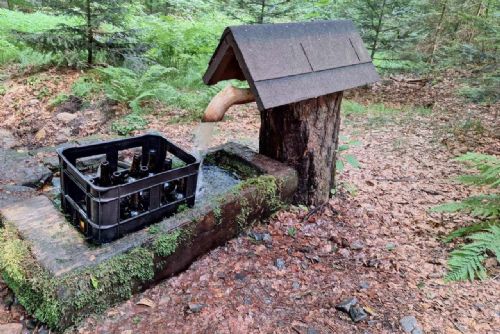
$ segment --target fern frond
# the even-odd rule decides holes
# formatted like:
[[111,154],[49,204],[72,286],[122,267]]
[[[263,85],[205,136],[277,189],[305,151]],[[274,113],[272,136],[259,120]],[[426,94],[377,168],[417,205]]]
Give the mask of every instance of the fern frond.
[[482,280],[487,277],[486,269],[484,268],[483,263],[487,256],[486,253],[488,249],[496,256],[497,260],[500,260],[500,227],[496,225],[492,225],[481,232],[474,233],[467,238],[473,242],[463,245],[458,249],[451,252],[449,261],[448,259],[449,272],[445,279],[448,281],[469,280],[473,281],[476,277]]
[[489,194],[485,195],[480,195],[468,197],[461,201],[455,202],[451,202],[447,203],[434,207],[430,209],[431,212],[435,212],[450,213],[461,211],[467,212],[477,217],[488,219],[497,219],[500,215],[500,195],[496,194]]
[[463,227],[453,231],[443,238],[443,242],[448,243],[458,238],[464,237],[469,235],[473,233],[481,231],[493,225],[500,225],[500,221],[485,221],[483,222],[475,223],[475,224],[468,226]]
[[458,178],[459,181],[466,184],[481,185],[486,185],[496,189],[500,184],[500,159],[495,156],[473,152],[469,152],[454,159],[456,161],[462,162],[471,168],[478,170],[480,174],[470,175],[463,175]]

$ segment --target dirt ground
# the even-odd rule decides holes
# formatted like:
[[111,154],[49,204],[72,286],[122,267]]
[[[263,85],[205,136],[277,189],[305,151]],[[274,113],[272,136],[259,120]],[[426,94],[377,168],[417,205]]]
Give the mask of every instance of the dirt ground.
[[[362,144],[349,150],[361,162],[361,168],[348,167],[340,176],[336,197],[322,208],[288,207],[250,231],[270,234],[272,241],[257,241],[246,233],[200,258],[181,274],[171,278],[98,316],[89,318],[73,332],[80,333],[395,333],[403,332],[399,320],[405,316],[414,316],[425,333],[500,333],[500,270],[497,262],[489,263],[490,278],[481,282],[445,283],[446,259],[454,244],[441,243],[441,238],[454,229],[468,223],[470,219],[462,215],[430,214],[428,208],[447,201],[460,199],[480,190],[454,183],[452,178],[463,172],[463,167],[451,160],[456,155],[472,150],[500,155],[498,106],[481,106],[465,103],[452,94],[455,85],[447,79],[433,84],[395,77],[371,88],[350,93],[347,97],[365,104],[383,102],[404,111],[370,112],[344,116],[341,134]],[[260,118],[255,106],[232,108],[225,121],[217,125],[213,145],[232,140],[257,147]],[[149,130],[159,131],[186,148],[191,148],[196,124],[168,124],[169,114],[148,115]],[[350,297],[356,297],[369,316],[356,324],[345,314],[335,309],[335,305]],[[469,126],[471,117],[481,125]],[[46,142],[55,143],[50,135],[45,135]],[[24,131],[35,137],[38,130]],[[107,132],[108,121],[99,132]]]

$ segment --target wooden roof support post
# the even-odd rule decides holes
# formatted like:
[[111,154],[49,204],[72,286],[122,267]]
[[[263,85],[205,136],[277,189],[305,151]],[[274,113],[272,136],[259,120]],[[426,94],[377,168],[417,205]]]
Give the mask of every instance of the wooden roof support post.
[[261,111],[261,124],[259,146],[260,153],[285,163],[295,168],[299,175],[299,187],[294,199],[297,204],[320,205],[328,201],[335,182],[335,165],[340,123],[340,107],[343,93],[339,92],[266,110]]

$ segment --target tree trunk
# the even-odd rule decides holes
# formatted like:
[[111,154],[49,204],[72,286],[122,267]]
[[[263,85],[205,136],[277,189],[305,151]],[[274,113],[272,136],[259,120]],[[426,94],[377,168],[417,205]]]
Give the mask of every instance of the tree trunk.
[[86,8],[87,30],[87,61],[88,65],[92,65],[93,61],[93,39],[92,22],[91,9],[90,0],[86,0]]
[[335,184],[335,165],[340,123],[340,108],[342,97],[342,92],[332,94],[266,110],[261,112],[261,124],[259,146],[260,153],[279,161],[284,162],[296,169],[299,175],[299,181],[298,190],[294,199],[295,203],[315,206],[323,204],[330,198],[331,190]]
[[384,12],[385,10],[386,0],[383,0],[382,6],[380,10],[380,13],[378,19],[378,23],[375,31],[375,35],[372,47],[371,54],[371,58],[373,59],[377,50],[379,39],[379,35],[382,28]]

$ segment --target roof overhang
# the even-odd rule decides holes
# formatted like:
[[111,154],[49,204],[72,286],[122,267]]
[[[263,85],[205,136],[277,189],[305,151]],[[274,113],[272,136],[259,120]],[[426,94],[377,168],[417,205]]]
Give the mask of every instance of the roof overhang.
[[352,22],[348,20],[339,20],[335,21],[320,21],[299,23],[235,26],[226,28],[215,52],[210,61],[203,79],[206,84],[212,85],[224,80],[236,79],[246,80],[255,96],[259,109],[267,109],[349,89],[378,81],[380,78],[363,43]]

